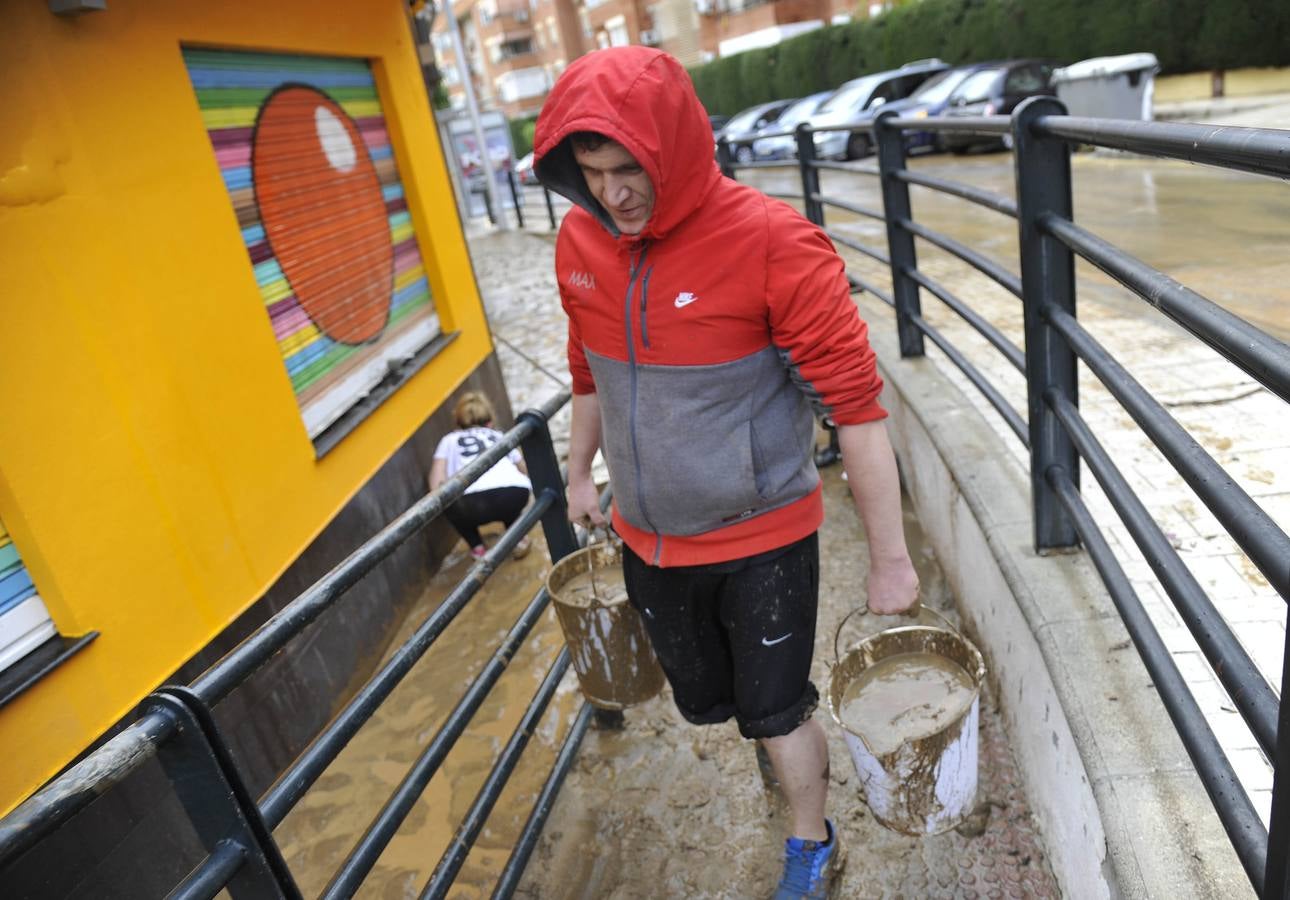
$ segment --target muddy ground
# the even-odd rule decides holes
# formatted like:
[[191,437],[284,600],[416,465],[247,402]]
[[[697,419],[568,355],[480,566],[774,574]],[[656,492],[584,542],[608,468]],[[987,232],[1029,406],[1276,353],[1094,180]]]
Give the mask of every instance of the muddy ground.
[[[628,712],[622,732],[589,731],[517,896],[565,900],[673,898],[753,898],[770,895],[780,871],[787,810],[778,792],[766,790],[759,776],[752,744],[740,737],[734,723],[698,728],[680,718],[666,689],[661,696]],[[914,839],[887,830],[872,817],[859,794],[856,775],[840,731],[823,707],[815,713],[829,735],[831,770],[830,814],[838,827],[848,859],[837,897],[881,898],[1058,896],[989,691],[982,704],[982,759],[978,814],[957,833]],[[860,526],[838,466],[825,471],[826,525],[821,534],[821,601],[813,676],[823,695],[827,690],[835,630],[860,597],[867,561]],[[907,535],[917,558],[926,603],[957,620],[942,575],[912,516],[906,520]],[[842,649],[863,630],[848,622]]]

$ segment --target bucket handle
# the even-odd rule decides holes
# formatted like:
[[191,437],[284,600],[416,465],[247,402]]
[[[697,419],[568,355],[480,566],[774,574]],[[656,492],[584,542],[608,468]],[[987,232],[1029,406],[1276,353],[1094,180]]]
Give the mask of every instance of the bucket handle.
[[[915,620],[921,612],[925,611],[941,622],[947,629],[955,634],[961,633],[941,612],[923,605],[919,597],[913,605],[903,615]],[[848,621],[856,614],[865,615],[869,614],[868,604],[866,603],[853,609],[845,615],[839,624],[835,633],[834,646],[834,666],[840,662],[840,655],[839,642],[842,631]]]

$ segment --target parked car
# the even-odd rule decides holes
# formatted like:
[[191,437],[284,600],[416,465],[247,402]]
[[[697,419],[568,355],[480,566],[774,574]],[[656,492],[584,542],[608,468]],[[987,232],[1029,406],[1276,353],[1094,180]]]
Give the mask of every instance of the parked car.
[[719,115],[709,115],[708,118],[714,135],[722,129],[729,120],[730,117]]
[[[943,115],[956,89],[972,74],[995,63],[973,63],[946,70],[928,79],[905,99],[892,101],[865,113],[866,116],[889,110],[907,118],[920,118]],[[926,148],[936,150],[943,149],[939,135],[931,132],[906,131],[904,135],[907,152]]]
[[[1051,78],[1056,64],[1050,61],[1030,59],[1010,61],[980,69],[963,81],[955,91],[946,110],[948,116],[975,116],[1008,115],[1026,98],[1039,95],[1055,96]],[[1008,149],[1013,145],[1010,133],[997,137],[948,132],[941,135],[943,146],[959,155],[977,146],[1001,146]]]
[[[932,58],[908,63],[898,69],[875,73],[846,82],[824,101],[810,118],[812,126],[821,126],[851,123],[862,119],[862,114],[869,112],[876,115],[877,108],[889,102],[907,97],[929,78],[949,68],[948,64]],[[854,159],[867,155],[872,149],[872,137],[864,132],[816,132],[814,139],[817,155],[824,158],[839,159]]]
[[539,183],[534,170],[534,153],[530,152],[519,159],[516,165],[515,170],[517,178],[520,184],[525,185],[535,185]]
[[791,131],[800,123],[808,120],[832,91],[823,91],[794,101],[780,114],[777,120],[761,129],[761,133],[778,135],[759,139],[751,145],[753,158],[758,161],[765,161],[791,159],[797,157],[797,147],[796,138],[792,135],[778,134],[785,131]]
[[[731,139],[749,137],[777,120],[779,116],[794,100],[788,99],[773,101],[757,105],[744,110],[732,117],[716,135],[718,141],[722,138]],[[753,154],[750,143],[731,144],[731,153],[738,162],[745,163],[753,161]]]

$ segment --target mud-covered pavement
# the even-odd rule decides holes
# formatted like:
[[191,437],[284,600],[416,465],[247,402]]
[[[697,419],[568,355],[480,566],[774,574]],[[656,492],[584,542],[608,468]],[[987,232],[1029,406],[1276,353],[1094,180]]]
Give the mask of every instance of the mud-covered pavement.
[[[771,894],[780,870],[788,811],[779,794],[763,788],[751,743],[741,738],[734,723],[700,728],[681,720],[666,690],[658,699],[628,711],[622,732],[589,731],[517,896],[527,898],[650,900],[662,898],[758,898]],[[836,898],[1056,897],[1058,893],[1026,803],[999,716],[988,690],[982,702],[980,780],[977,813],[958,831],[927,838],[908,838],[879,826],[862,801],[855,771],[840,731],[823,706],[815,713],[829,735],[831,774],[829,813],[838,828],[848,859]],[[824,471],[826,523],[821,533],[821,602],[812,679],[826,693],[836,628],[861,597],[867,562],[860,526],[838,466]],[[926,603],[957,620],[940,571],[912,516],[906,516],[906,532],[918,566]],[[842,639],[843,650],[861,632],[848,623]]]

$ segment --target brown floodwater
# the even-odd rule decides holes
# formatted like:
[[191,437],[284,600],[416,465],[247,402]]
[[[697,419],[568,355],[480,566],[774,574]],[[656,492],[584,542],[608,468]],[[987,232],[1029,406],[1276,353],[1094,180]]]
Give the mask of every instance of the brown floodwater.
[[[534,551],[524,559],[505,562],[420,661],[371,720],[274,833],[305,897],[317,897],[436,732],[539,588],[550,566],[542,539],[535,532]],[[563,643],[554,615],[549,609],[479,710],[356,895],[367,898],[415,898],[421,892]],[[460,872],[451,897],[489,897],[582,700],[570,672],[532,738],[519,765]],[[438,605],[475,560],[458,551],[429,584],[392,646],[397,647]]]
[[[1290,186],[1280,180],[1182,162],[1078,152],[1072,156],[1073,204],[1077,223],[1278,338],[1290,341],[1290,253],[1285,252],[1290,227]],[[1017,273],[1017,231],[1015,221],[978,205],[915,185],[910,191],[915,219],[999,260]],[[1015,185],[1010,153],[996,153],[958,158],[943,155],[916,157],[910,163],[911,169],[1014,197]],[[1079,263],[1080,298],[1140,308],[1144,316],[1158,316],[1148,305],[1088,264]],[[830,171],[822,173],[823,191],[871,208],[882,208],[876,178]],[[885,225],[830,208],[826,219],[885,251]],[[739,174],[741,179],[770,191],[801,192],[796,170],[765,170]],[[918,253],[930,252],[927,243],[919,242]]]

